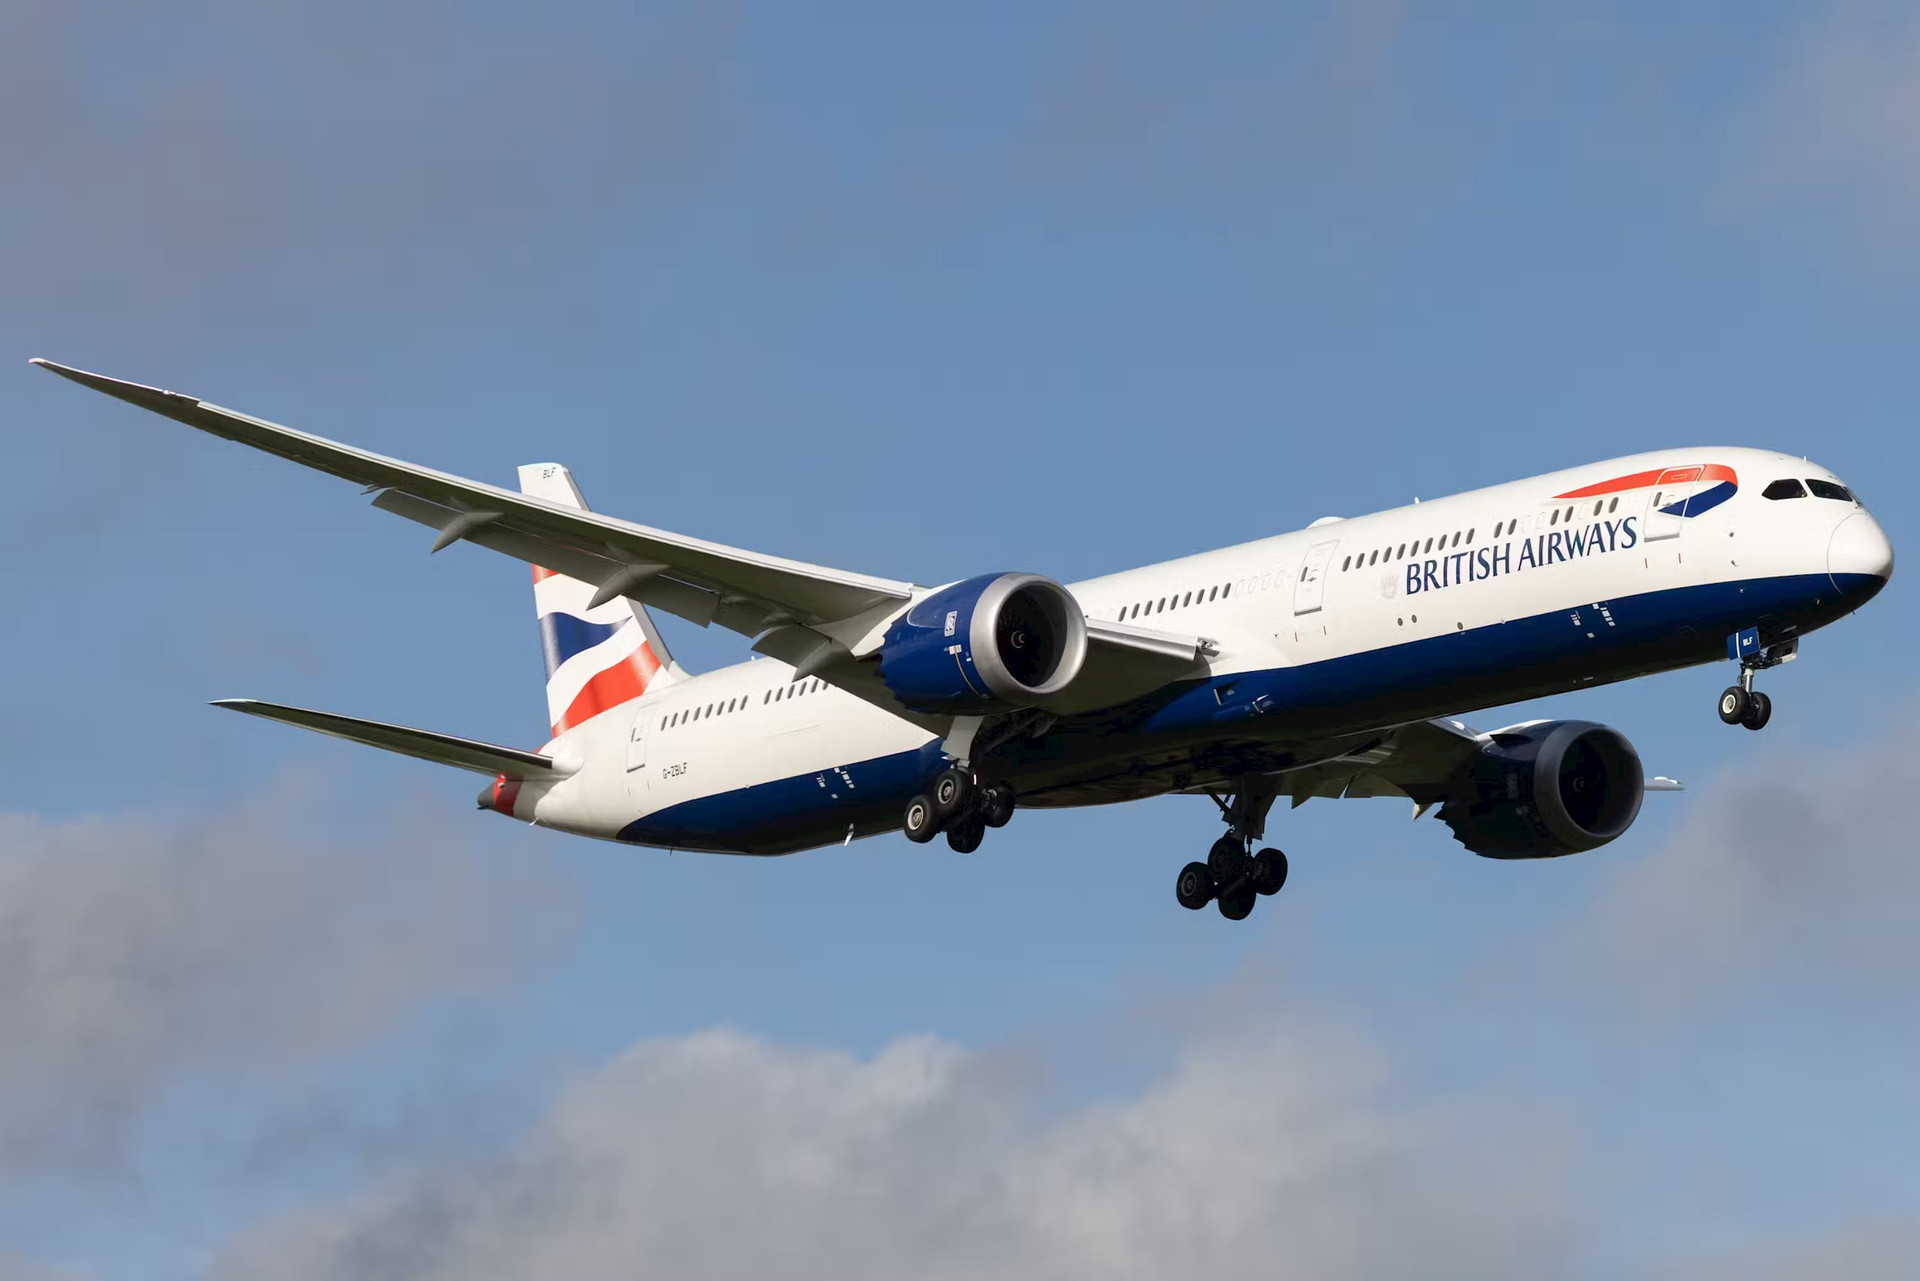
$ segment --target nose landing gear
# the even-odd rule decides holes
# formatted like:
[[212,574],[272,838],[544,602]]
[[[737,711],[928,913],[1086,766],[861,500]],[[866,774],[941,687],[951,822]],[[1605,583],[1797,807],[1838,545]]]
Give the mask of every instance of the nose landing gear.
[[1268,780],[1250,781],[1228,799],[1209,793],[1229,825],[1229,832],[1213,843],[1205,862],[1191,862],[1182,869],[1176,881],[1176,901],[1190,910],[1199,910],[1214,901],[1223,917],[1233,921],[1247,918],[1259,897],[1275,894],[1284,886],[1289,871],[1285,853],[1269,847],[1251,853],[1252,844],[1263,835],[1265,818],[1276,796]]
[[1718,715],[1725,724],[1742,726],[1755,731],[1764,728],[1771,718],[1772,706],[1769,696],[1753,687],[1756,673],[1792,660],[1797,656],[1798,640],[1792,639],[1770,646],[1760,646],[1758,628],[1751,628],[1728,637],[1729,655],[1740,662],[1740,682],[1724,690],[1718,702]]

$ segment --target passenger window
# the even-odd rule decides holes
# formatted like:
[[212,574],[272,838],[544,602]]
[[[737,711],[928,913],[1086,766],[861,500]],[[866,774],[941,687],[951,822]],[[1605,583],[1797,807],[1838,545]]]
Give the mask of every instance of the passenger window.
[[1402,542],[1399,546],[1395,555],[1395,559],[1404,559],[1406,552],[1406,544]]
[[1763,491],[1763,497],[1770,500],[1794,499],[1806,496],[1806,490],[1797,479],[1785,478],[1770,483]]
[[1430,536],[1426,541],[1426,542],[1423,554],[1430,553],[1433,548],[1433,540]]
[[1551,514],[1550,521],[1550,525],[1558,525],[1560,514],[1558,508]]
[[1344,572],[1349,570],[1351,566],[1352,557],[1349,556],[1343,559],[1343,564],[1342,568]]
[[1604,502],[1596,501],[1593,514],[1597,516],[1601,514]]
[[1187,592],[1183,600],[1182,607],[1190,606],[1192,602],[1192,592]]
[[1223,599],[1229,595],[1231,590],[1231,584],[1226,584],[1222,590],[1222,595]]
[[1474,537],[1474,529],[1470,527],[1467,532],[1465,540],[1468,545],[1472,544]]
[[1847,488],[1842,485],[1822,479],[1809,478],[1806,483],[1814,497],[1844,501],[1854,501],[1853,496]]
[[1607,510],[1610,514],[1618,509],[1619,499],[1617,496],[1610,500]]
[[1210,589],[1208,598],[1209,602],[1217,599],[1220,590],[1218,584]]

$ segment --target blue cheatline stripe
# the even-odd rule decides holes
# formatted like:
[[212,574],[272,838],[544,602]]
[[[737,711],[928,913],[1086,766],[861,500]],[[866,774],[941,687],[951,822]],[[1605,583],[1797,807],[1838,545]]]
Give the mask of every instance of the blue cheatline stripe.
[[[1071,778],[1077,761],[1089,762],[1089,775],[1110,771],[1117,755],[1157,752],[1202,754],[1227,741],[1268,745],[1284,756],[1284,745],[1391,723],[1442,715],[1715,660],[1724,655],[1726,635],[1760,622],[1773,631],[1790,621],[1809,631],[1859,607],[1885,584],[1871,575],[1853,575],[1840,582],[1815,574],[1665,589],[1291,667],[1247,672],[1169,687],[1127,705],[1068,720],[1046,738],[996,754],[992,767],[1018,788],[1023,775]],[[619,834],[624,841],[678,849],[778,854],[841,841],[851,825],[856,836],[897,829],[906,800],[923,787],[944,760],[939,739],[917,749],[690,800],[637,819]],[[1445,605],[1421,599],[1422,610]]]
[[604,641],[616,633],[628,620],[613,624],[593,623],[564,612],[553,612],[538,619],[546,672],[549,679],[561,664],[571,657]]
[[1658,509],[1662,514],[1677,516],[1696,517],[1718,506],[1732,498],[1737,491],[1737,486],[1730,482],[1723,482],[1689,498]]

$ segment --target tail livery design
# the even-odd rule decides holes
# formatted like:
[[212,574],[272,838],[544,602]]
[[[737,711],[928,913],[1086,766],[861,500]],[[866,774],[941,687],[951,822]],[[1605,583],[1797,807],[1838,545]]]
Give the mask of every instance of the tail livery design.
[[[603,712],[641,697],[656,682],[673,679],[672,660],[643,606],[621,597],[589,609],[595,586],[536,566],[532,572],[545,668],[549,723],[554,738]],[[586,505],[566,468],[556,464],[533,464],[518,469],[522,493],[586,511]]]

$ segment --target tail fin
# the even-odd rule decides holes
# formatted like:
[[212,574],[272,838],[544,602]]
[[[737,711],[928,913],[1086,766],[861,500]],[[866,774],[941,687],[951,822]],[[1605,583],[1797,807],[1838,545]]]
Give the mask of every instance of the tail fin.
[[[546,670],[549,720],[555,737],[607,710],[641,697],[649,688],[675,680],[680,674],[644,605],[621,597],[589,609],[596,586],[536,566],[533,570],[535,597]],[[551,463],[519,467],[520,490],[532,496],[583,510],[588,508],[567,468]]]

